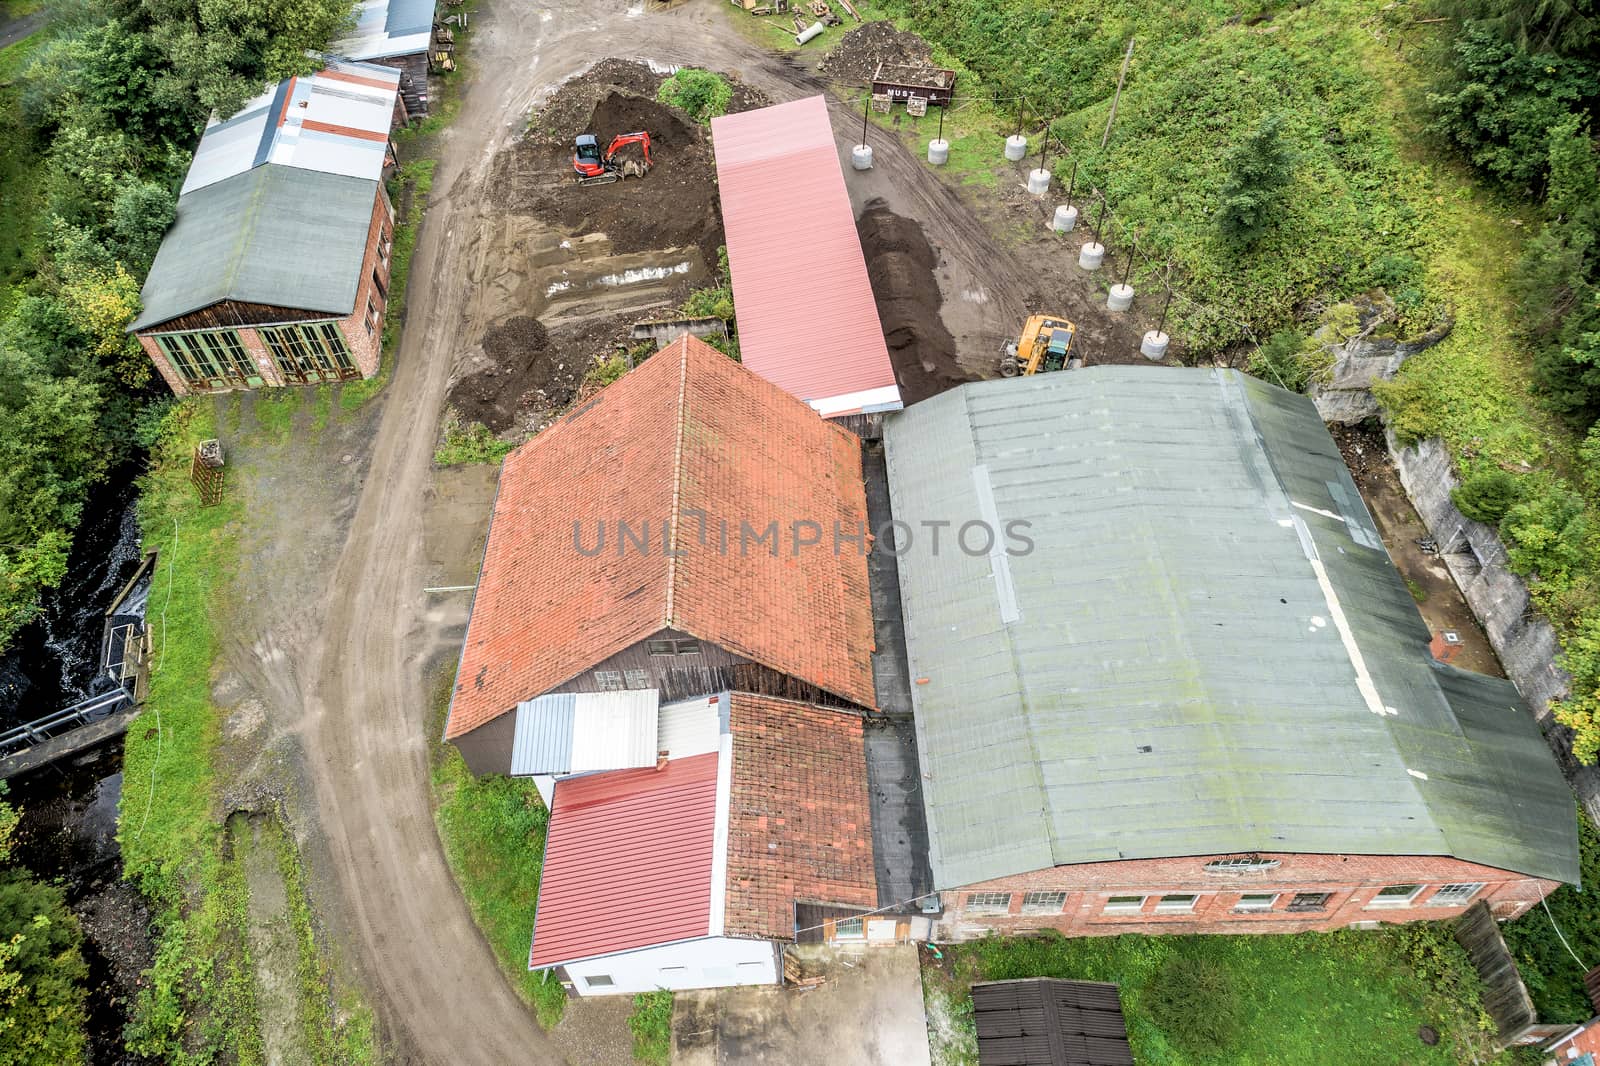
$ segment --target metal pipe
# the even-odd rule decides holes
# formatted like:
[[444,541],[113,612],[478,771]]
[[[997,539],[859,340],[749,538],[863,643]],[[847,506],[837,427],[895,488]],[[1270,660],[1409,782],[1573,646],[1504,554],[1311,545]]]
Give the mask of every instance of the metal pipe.
[[1041,170],[1046,170],[1047,149],[1051,134],[1050,122],[1046,122],[1043,133],[1041,137],[1041,150],[1039,168]]
[[1128,254],[1127,262],[1121,284],[1126,285],[1131,274],[1131,271],[1137,246],[1136,240],[1131,245]]
[[[950,105],[947,101],[947,104],[941,107],[939,117],[938,132],[936,136],[936,140],[943,140],[942,135],[942,126],[945,113]],[[953,101],[953,93],[952,95],[952,103]]]
[[1078,163],[1075,159],[1071,168],[1066,196],[1066,203],[1070,204],[1072,196],[1075,181],[1076,171],[1078,167]]
[[1094,228],[1094,243],[1101,244],[1101,229],[1104,222],[1107,205],[1103,194],[1100,198],[1101,210],[1097,221]]
[[1156,331],[1158,334],[1164,332],[1164,326],[1169,307],[1173,297],[1173,292],[1169,286],[1167,293],[1157,324]]
[[871,87],[869,86],[867,90],[866,99],[863,116],[863,133],[860,145],[867,145],[867,134],[871,103]]

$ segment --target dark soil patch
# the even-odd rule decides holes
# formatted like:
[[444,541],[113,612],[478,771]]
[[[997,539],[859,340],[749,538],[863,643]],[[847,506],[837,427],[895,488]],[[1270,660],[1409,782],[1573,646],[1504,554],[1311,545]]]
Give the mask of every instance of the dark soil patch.
[[940,317],[942,298],[935,273],[938,258],[918,223],[892,213],[881,200],[871,200],[856,223],[878,311],[902,396],[908,405],[977,378],[961,368],[957,360],[956,343]]
[[[609,58],[563,85],[531,120],[528,136],[499,158],[491,185],[495,205],[512,212],[531,214],[573,233],[604,232],[618,254],[695,245],[710,265],[724,239],[716,192],[715,167],[707,129],[654,98],[664,77],[637,63]],[[569,163],[574,137],[592,132],[605,146],[615,135],[642,130],[651,134],[653,167],[649,175],[597,186],[579,186]],[[766,105],[765,94],[742,84],[736,87],[733,111]],[[632,145],[621,151],[637,159],[641,149]]]
[[914,33],[899,30],[889,21],[867,22],[845,34],[840,41],[821,61],[819,69],[831,79],[857,85],[869,84],[880,63],[899,65],[931,65],[931,47]]
[[462,378],[451,390],[448,401],[465,422],[481,422],[497,434],[516,428],[533,431],[571,405],[587,372],[597,358],[607,356],[626,343],[636,314],[589,322],[549,334],[537,320],[522,315],[492,328],[482,341],[486,355],[495,365]]

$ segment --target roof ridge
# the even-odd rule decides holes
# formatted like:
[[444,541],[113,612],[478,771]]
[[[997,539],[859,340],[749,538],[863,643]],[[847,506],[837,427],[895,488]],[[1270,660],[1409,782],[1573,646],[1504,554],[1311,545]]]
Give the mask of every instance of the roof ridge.
[[683,450],[686,416],[686,390],[688,367],[687,332],[677,342],[680,351],[679,374],[674,450],[672,473],[672,493],[669,514],[666,520],[667,535],[670,539],[665,549],[667,558],[666,597],[663,625],[668,628],[673,628],[675,585],[677,573],[677,525],[683,478]]

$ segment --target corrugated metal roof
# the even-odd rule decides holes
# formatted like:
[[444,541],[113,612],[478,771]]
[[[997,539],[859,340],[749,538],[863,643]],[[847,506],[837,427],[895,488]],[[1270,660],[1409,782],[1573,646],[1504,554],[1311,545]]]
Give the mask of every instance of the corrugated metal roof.
[[[712,133],[743,364],[809,403],[823,415],[898,409],[902,404],[880,324],[824,99],[815,97],[712,119]],[[824,308],[826,313],[806,314],[806,308]]]
[[357,6],[355,27],[352,33],[333,45],[332,52],[354,60],[377,59],[425,52],[428,48],[435,8],[432,0],[370,0]]
[[379,182],[288,167],[264,166],[180,197],[175,220],[164,239],[141,291],[143,311],[128,329],[141,330],[227,299],[344,316],[353,310]]
[[1310,401],[1227,370],[1097,367],[1072,372],[962,386],[891,418],[885,428],[894,517],[913,525],[943,518],[955,528],[984,514],[979,486],[987,477],[998,522],[1029,521],[1033,551],[1007,557],[1017,620],[1003,621],[1004,581],[990,557],[945,549],[935,558],[924,534],[899,559],[911,673],[930,679],[913,690],[935,881],[947,888],[1065,863],[1254,851],[1369,854],[1445,854],[1515,872],[1576,882],[1576,825],[1570,794],[1533,720],[1508,683],[1433,664],[1426,650],[1429,635]]
[[1043,978],[974,983],[971,989],[980,1066],[1130,1066],[1134,1063],[1116,984]]
[[653,766],[656,760],[657,720],[659,693],[653,689],[612,692],[551,694],[518,704],[514,735],[511,771],[513,775],[586,773],[596,771]]
[[334,61],[322,71],[309,77],[289,78],[243,106],[241,110],[226,120],[212,119],[200,140],[181,191],[184,195],[268,163],[373,180],[381,178],[399,81],[399,70],[363,63]]
[[555,787],[530,956],[530,969],[542,969],[582,959],[710,935],[718,789],[718,753],[670,761],[664,769],[621,770],[559,780]]
[[557,693],[522,702],[517,705],[510,772],[514,776],[569,773],[571,768],[575,711],[577,699],[576,693]]
[[658,722],[658,749],[668,752],[673,759],[718,751],[721,735],[728,731],[728,695],[720,695],[677,702],[660,706]]

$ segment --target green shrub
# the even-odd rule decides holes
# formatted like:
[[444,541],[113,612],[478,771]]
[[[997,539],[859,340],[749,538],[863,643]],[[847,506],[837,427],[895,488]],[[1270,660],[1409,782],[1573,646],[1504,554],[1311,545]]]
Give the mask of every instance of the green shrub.
[[1600,894],[1594,887],[1600,884],[1600,836],[1580,805],[1578,812],[1582,889],[1564,885],[1547,898],[1546,907],[1536,907],[1518,919],[1502,926],[1502,933],[1514,957],[1542,1022],[1575,1024],[1588,1020],[1595,1013],[1584,992],[1583,968],[1568,949],[1589,964],[1600,958]]
[[1452,502],[1463,515],[1472,520],[1491,525],[1497,525],[1520,499],[1521,491],[1516,477],[1497,467],[1484,467],[1470,473],[1451,493]]
[[1574,570],[1589,564],[1586,548],[1588,522],[1583,500],[1560,482],[1550,479],[1512,506],[1501,523],[1501,531],[1508,541],[1509,566],[1516,572],[1558,590],[1569,584]]
[[1145,986],[1144,999],[1152,1018],[1173,1044],[1196,1054],[1212,1055],[1230,1048],[1237,1042],[1241,1029],[1241,1011],[1238,993],[1225,969],[1209,957],[1178,954],[1167,959],[1159,966]]
[[688,67],[681,69],[663,82],[658,92],[659,101],[684,111],[700,124],[708,124],[712,118],[725,114],[732,97],[732,88],[727,79],[716,73],[696,68]]
[[434,462],[441,466],[469,463],[499,463],[517,444],[497,438],[487,426],[480,422],[464,423],[452,412],[446,422],[443,441],[435,451]]
[[1247,368],[1250,374],[1295,392],[1304,391],[1312,375],[1312,365],[1304,358],[1305,338],[1295,330],[1281,330],[1273,334],[1250,357]]
[[1225,243],[1235,248],[1248,248],[1264,235],[1276,217],[1282,194],[1293,177],[1294,155],[1282,140],[1282,117],[1274,113],[1228,154],[1228,175],[1221,189],[1222,205],[1216,217],[1217,230]]
[[673,992],[664,990],[634,995],[633,1010],[628,1022],[633,1038],[633,1054],[635,1061],[650,1066],[667,1066],[672,1056],[672,1036]]

